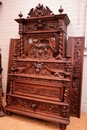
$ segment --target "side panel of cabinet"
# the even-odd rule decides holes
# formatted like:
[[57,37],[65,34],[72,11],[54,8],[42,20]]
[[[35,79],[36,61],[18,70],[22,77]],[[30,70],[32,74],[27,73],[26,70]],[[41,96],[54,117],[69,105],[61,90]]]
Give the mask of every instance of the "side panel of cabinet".
[[[10,73],[12,66],[12,60],[14,56],[16,50],[15,47],[16,46],[20,43],[20,39],[10,39],[10,44],[9,51],[9,55],[8,68],[8,74]],[[8,75],[7,79],[7,92],[9,92],[10,88],[9,89],[10,84],[10,80]]]
[[82,82],[82,78],[83,62],[83,58],[84,42],[84,37],[69,37],[68,42],[68,49],[69,49],[68,51],[70,56],[71,56],[73,64],[73,75],[72,84],[71,99],[71,115],[74,116],[80,117],[80,112],[81,98]]

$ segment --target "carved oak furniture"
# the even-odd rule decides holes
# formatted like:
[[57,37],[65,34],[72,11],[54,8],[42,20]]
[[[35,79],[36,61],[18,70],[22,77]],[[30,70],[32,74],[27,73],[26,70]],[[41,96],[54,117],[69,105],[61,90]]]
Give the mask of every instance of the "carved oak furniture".
[[5,108],[8,115],[12,112],[36,118],[54,122],[60,124],[61,130],[65,130],[69,122],[70,115],[76,116],[80,117],[80,104],[81,86],[82,64],[83,42],[83,38],[79,37],[74,38],[70,37],[67,43],[67,26],[70,22],[69,18],[68,18],[67,14],[62,14],[63,10],[61,7],[59,10],[60,14],[54,15],[49,8],[39,4],[35,9],[33,7],[30,11],[27,18],[22,18],[23,16],[21,12],[19,15],[20,18],[15,20],[19,25],[19,31],[20,39],[11,39],[10,49],[9,64],[8,73],[7,96],[7,104]]

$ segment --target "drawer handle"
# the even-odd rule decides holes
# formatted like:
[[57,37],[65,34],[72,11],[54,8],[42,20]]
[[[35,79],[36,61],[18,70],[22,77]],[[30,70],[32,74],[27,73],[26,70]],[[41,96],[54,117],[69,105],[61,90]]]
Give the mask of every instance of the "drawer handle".
[[31,107],[34,109],[38,106],[37,105],[36,103],[33,103]]

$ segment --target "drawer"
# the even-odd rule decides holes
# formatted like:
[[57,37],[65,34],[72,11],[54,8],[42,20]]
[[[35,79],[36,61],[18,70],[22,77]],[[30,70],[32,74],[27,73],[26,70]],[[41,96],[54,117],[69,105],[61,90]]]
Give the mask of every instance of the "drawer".
[[8,108],[12,108],[11,107],[14,109],[17,109],[23,112],[23,111],[27,111],[28,113],[31,112],[44,115],[49,115],[47,116],[53,115],[55,117],[61,116],[64,117],[68,117],[69,111],[69,104],[60,102],[48,101],[41,99],[43,100],[38,99],[30,98],[32,97],[25,98],[21,96],[16,95],[14,94],[15,95],[8,94],[7,99]]
[[14,81],[13,88],[13,93],[21,95],[32,96],[30,97],[41,98],[51,100],[62,101],[63,99],[63,86],[59,85],[58,86],[56,85],[42,84],[32,83],[28,82],[30,83],[26,83],[18,81]]

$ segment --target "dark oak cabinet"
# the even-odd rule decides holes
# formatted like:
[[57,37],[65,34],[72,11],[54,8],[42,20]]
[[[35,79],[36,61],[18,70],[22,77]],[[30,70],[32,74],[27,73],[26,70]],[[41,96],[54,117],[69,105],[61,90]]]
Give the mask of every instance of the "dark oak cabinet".
[[26,20],[20,12],[19,17],[21,18],[15,20],[19,25],[19,31],[20,39],[11,39],[10,48],[9,59],[8,78],[6,99],[7,103],[5,109],[8,115],[12,112],[36,118],[54,122],[59,123],[61,130],[65,130],[67,125],[69,124],[69,119],[71,115],[79,117],[80,115],[81,88],[82,72],[83,50],[83,43],[84,37],[69,37],[67,41],[67,27],[70,22],[67,14],[62,14],[63,10],[61,7],[59,10],[60,13],[58,15],[54,15],[50,9],[46,6],[45,8],[43,5],[38,4],[35,9],[33,7],[30,11]]

